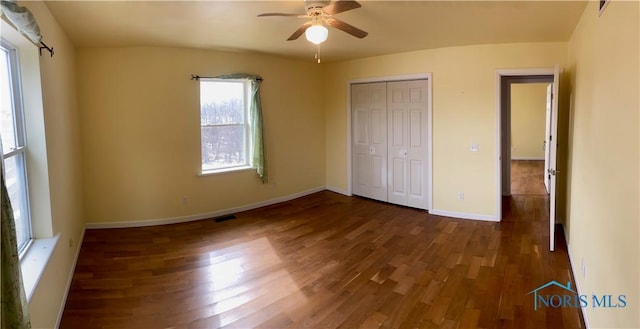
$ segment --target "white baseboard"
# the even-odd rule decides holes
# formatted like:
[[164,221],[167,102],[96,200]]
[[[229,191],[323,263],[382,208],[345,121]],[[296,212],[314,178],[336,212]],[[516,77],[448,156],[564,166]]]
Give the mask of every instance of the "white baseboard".
[[545,160],[544,157],[512,157],[511,160],[530,160],[543,161]]
[[338,188],[330,186],[326,186],[326,189],[333,192],[347,196],[351,196],[353,195],[349,193],[345,190]]
[[[578,274],[580,273],[576,267],[576,262],[574,262],[574,258],[572,256],[571,249],[569,245],[566,227],[563,221],[562,225],[565,241],[567,244],[567,251],[571,268],[574,275],[576,277],[574,281],[577,294],[582,296],[582,290],[580,287],[579,281],[577,278]],[[586,308],[582,307],[581,306],[581,310],[583,317],[586,329],[588,329],[591,327],[589,323],[586,311]]]
[[288,201],[325,190],[325,186],[321,186],[297,193],[289,195],[242,206],[205,213],[177,217],[154,219],[133,221],[107,222],[87,223],[85,228],[89,229],[120,228],[140,227],[171,224],[180,223],[205,219],[223,216],[235,213],[254,209],[279,203]]
[[495,216],[488,215],[474,214],[454,212],[449,211],[445,211],[434,209],[429,210],[430,214],[434,215],[464,219],[478,220],[487,221],[499,222],[501,220]]
[[70,289],[75,271],[76,266],[81,248],[83,242],[86,229],[83,228],[81,235],[77,243],[76,248],[75,254],[72,266],[70,272],[68,276],[66,287],[62,300],[64,301],[60,306],[56,322],[55,329],[58,329],[60,325],[67,299]]
[[[292,200],[301,197],[322,191],[327,190],[348,196],[351,196],[347,191],[337,188],[329,186],[323,186],[281,197],[246,205],[212,212],[176,217],[145,220],[132,221],[110,222],[98,222],[86,224],[86,229],[123,228],[162,225],[180,223],[218,217],[271,205]],[[499,222],[501,220],[495,216],[454,212],[431,209],[429,213],[435,215],[464,219],[478,220]]]

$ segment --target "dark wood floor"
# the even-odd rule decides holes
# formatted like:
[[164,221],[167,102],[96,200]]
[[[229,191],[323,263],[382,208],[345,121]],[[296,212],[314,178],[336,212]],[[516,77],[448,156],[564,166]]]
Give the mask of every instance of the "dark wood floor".
[[430,215],[422,211],[325,191],[281,204],[237,214],[237,219],[218,223],[212,220],[143,228],[87,230],[61,323],[61,328],[326,328],[584,328],[578,308],[534,309],[532,296],[526,294],[547,281],[573,282],[564,239],[561,233],[557,236],[557,251],[548,252],[548,221],[545,196],[515,196],[505,200],[505,219],[499,223],[454,219]]
[[547,194],[544,182],[544,160],[511,160],[511,191],[512,195],[539,195],[546,196]]

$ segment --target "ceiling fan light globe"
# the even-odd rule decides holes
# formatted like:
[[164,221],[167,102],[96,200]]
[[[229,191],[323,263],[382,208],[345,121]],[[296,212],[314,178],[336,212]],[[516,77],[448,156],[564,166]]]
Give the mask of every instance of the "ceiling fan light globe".
[[314,25],[310,27],[305,31],[305,36],[308,41],[313,43],[317,45],[327,40],[328,34],[328,29],[325,27],[321,25]]

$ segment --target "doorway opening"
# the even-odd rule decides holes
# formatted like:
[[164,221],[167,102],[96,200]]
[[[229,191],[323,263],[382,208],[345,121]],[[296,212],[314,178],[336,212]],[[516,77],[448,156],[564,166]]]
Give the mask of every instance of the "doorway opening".
[[[533,160],[538,157],[531,156],[529,150],[523,150],[522,147],[528,147],[530,136],[519,136],[528,141],[520,143],[513,143],[514,123],[513,103],[521,105],[529,100],[528,97],[531,92],[532,86],[545,85],[545,91],[546,86],[554,82],[554,75],[543,74],[539,75],[502,75],[500,78],[501,100],[500,98],[501,134],[501,139],[500,137],[502,166],[501,171],[501,197],[507,197],[512,195],[512,160]],[[516,127],[527,125],[527,121],[521,124],[517,122]],[[515,131],[517,136],[521,131]],[[545,129],[544,125],[540,130]],[[512,150],[515,145],[516,150]],[[519,121],[517,117],[515,121]]]
[[510,104],[509,104],[510,122],[506,123],[510,125],[509,146],[511,153],[509,165],[510,173],[509,179],[510,187],[508,191],[503,191],[503,196],[519,195],[540,196],[547,196],[549,192],[549,175],[546,173],[549,167],[549,146],[551,105],[550,98],[553,79],[551,76],[548,82],[523,82],[519,79],[510,82],[509,91]]
[[[510,207],[516,203],[531,203],[530,201],[511,195],[520,195],[530,197],[529,194],[539,194],[535,209],[518,208],[518,211],[528,211],[539,219],[548,217],[549,225],[549,247],[553,252],[555,244],[556,168],[558,97],[560,68],[558,64],[554,68],[544,69],[526,69],[498,70],[496,75],[497,89],[497,109],[498,123],[497,142],[498,150],[497,181],[497,211],[499,218],[503,219],[503,212],[509,215]],[[534,124],[532,118],[526,118],[520,123],[515,122],[521,114],[513,107],[522,107],[521,98],[527,99],[527,93],[531,93],[530,89],[535,89],[534,85],[539,85],[540,89],[544,88],[544,100],[539,100],[546,105],[535,114],[544,115],[544,126]],[[534,137],[526,138],[526,130],[538,133]]]

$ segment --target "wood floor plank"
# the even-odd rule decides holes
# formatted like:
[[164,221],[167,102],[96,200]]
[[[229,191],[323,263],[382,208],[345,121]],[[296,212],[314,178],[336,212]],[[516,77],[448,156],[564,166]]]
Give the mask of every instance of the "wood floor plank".
[[499,223],[453,219],[357,197],[348,197],[325,191],[289,202],[236,214],[236,219],[219,223],[209,220],[142,228],[91,230],[86,233],[59,328],[300,328],[540,328],[583,328],[584,324],[578,309],[533,309],[533,302],[528,292],[551,280],[565,282],[573,279],[562,234],[557,237],[557,252],[548,252],[548,223],[546,197],[533,195],[514,196],[505,202],[505,219]]
[[387,316],[383,314],[378,312],[375,312],[369,316],[361,325],[359,328],[362,329],[379,328],[384,322],[387,318]]
[[511,193],[515,195],[541,195],[546,196],[547,194],[544,184],[544,160],[511,160]]

